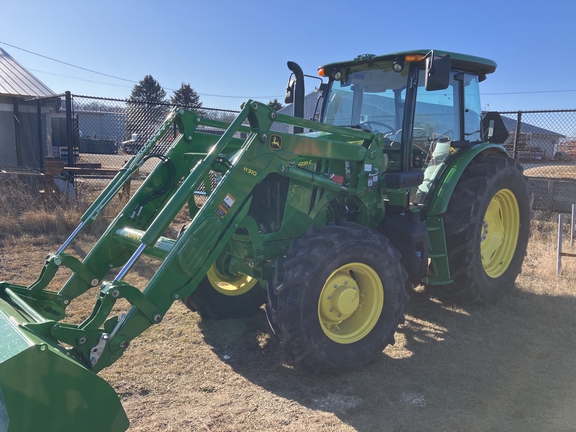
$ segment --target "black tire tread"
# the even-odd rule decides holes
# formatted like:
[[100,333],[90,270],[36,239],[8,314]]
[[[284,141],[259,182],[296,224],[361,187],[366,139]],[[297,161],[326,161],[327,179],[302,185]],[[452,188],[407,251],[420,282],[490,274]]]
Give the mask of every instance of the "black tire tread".
[[[453,284],[440,286],[441,290],[450,297],[462,303],[495,304],[511,290],[520,271],[526,252],[530,226],[530,208],[528,190],[522,167],[511,158],[501,155],[478,155],[464,171],[455,189],[443,218],[446,229],[448,256]],[[500,277],[493,279],[484,273],[479,252],[480,227],[487,205],[495,194],[504,187],[510,188],[515,194],[520,210],[520,229],[516,251],[509,268]]]
[[[304,364],[317,373],[322,372],[337,373],[359,368],[371,361],[387,345],[394,342],[394,334],[398,325],[404,321],[403,308],[408,296],[404,287],[408,275],[400,263],[400,254],[383,235],[365,226],[345,222],[340,225],[330,225],[316,229],[312,227],[301,239],[294,239],[286,255],[278,259],[274,280],[268,283],[269,302],[266,308],[269,321],[273,323],[273,329],[280,340],[283,350],[298,364]],[[385,292],[385,308],[390,316],[383,318],[384,335],[371,346],[364,346],[360,341],[349,345],[358,345],[353,347],[342,345],[344,352],[336,358],[326,354],[324,344],[338,345],[324,335],[325,341],[320,342],[310,333],[315,321],[319,332],[321,331],[316,312],[317,304],[312,306],[312,313],[306,314],[306,298],[311,287],[307,286],[317,273],[326,266],[328,257],[333,256],[352,244],[363,245],[371,245],[367,254],[377,255],[372,259],[381,259],[380,255],[389,257],[389,261],[382,271],[389,277],[383,284],[394,287]],[[365,350],[351,354],[348,350]]]

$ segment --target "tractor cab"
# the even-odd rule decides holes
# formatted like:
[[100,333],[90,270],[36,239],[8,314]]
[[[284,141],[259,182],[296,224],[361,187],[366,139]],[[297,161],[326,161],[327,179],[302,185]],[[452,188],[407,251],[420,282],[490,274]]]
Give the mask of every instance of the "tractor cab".
[[377,56],[371,54],[358,56],[352,61],[333,63],[319,68],[319,75],[329,78],[321,117],[323,123],[360,129],[384,135],[385,173],[404,173],[424,170],[424,181],[420,175],[408,176],[417,182],[408,186],[418,186],[419,201],[423,203],[435,179],[441,172],[447,158],[461,148],[488,141],[494,134],[493,129],[483,131],[482,120],[483,116],[479,93],[479,83],[496,70],[496,63],[490,60],[466,55],[435,51],[420,50]]

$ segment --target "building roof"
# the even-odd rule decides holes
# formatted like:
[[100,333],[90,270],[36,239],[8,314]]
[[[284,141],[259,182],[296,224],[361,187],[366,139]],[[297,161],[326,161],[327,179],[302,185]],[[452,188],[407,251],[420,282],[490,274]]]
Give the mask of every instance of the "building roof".
[[[542,135],[560,137],[565,137],[565,135],[549,130],[527,123],[522,121],[520,128],[520,133],[530,133],[538,135]],[[501,117],[507,130],[510,132],[516,131],[518,123],[517,120],[506,116],[507,115],[501,115]]]
[[13,96],[23,96],[34,97],[51,96],[55,93],[19,63],[4,50],[0,47],[0,95]]

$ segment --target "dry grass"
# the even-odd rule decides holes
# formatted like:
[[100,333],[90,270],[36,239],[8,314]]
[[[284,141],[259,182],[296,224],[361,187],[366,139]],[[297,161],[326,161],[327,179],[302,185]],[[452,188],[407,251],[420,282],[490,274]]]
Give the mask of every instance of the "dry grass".
[[[400,327],[394,346],[387,347],[374,363],[362,370],[338,376],[318,376],[298,369],[283,355],[262,314],[244,320],[203,321],[178,302],[169,312],[161,325],[153,327],[134,341],[125,356],[100,374],[118,391],[131,422],[131,431],[354,431],[464,431],[555,431],[576,430],[576,319],[573,314],[576,309],[576,259],[566,258],[563,276],[555,276],[555,222],[536,221],[534,225],[527,258],[514,292],[495,307],[462,307],[423,287],[416,287],[406,308],[406,324]],[[26,230],[41,226],[43,217],[23,213],[16,220],[21,237],[0,238],[0,278],[17,283],[30,283],[37,276],[47,252],[54,251],[59,245],[55,237],[32,235]],[[84,295],[70,311],[73,322],[90,312],[95,293]],[[142,287],[152,270],[142,262],[133,272],[131,282]],[[75,243],[73,251],[81,255],[87,251],[92,238],[88,236]],[[58,276],[57,284],[64,282],[64,276]],[[55,226],[52,219],[46,226]]]
[[[80,196],[79,202],[73,202],[67,196],[58,194],[47,195],[43,190],[43,184],[19,179],[0,180],[0,242],[12,244],[28,241],[38,244],[54,242],[62,242],[74,229],[78,224],[82,215],[98,195],[95,190],[92,195]],[[122,204],[119,200],[115,200],[105,210],[102,216],[86,229],[87,233],[93,236],[101,234],[111,220],[120,211]]]

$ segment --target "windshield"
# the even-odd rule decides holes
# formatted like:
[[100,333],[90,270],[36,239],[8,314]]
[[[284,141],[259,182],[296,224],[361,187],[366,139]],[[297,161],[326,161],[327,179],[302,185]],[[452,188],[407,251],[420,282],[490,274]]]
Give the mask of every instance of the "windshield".
[[452,72],[447,88],[439,90],[426,90],[423,64],[406,65],[399,73],[393,70],[393,61],[378,62],[366,69],[354,71],[354,67],[358,69],[367,65],[359,65],[336,72],[342,75],[340,80],[332,80],[324,111],[324,122],[331,125],[363,129],[375,133],[383,133],[384,139],[385,172],[400,172],[415,169],[426,169],[432,166],[440,166],[429,179],[425,174],[425,184],[431,184],[442,171],[444,162],[449,155],[454,153],[453,142],[478,142],[480,138],[480,126],[481,112],[478,94],[478,77],[459,71]]
[[372,132],[380,132],[388,136],[392,141],[399,141],[400,137],[394,138],[402,128],[402,117],[406,92],[408,72],[408,67],[399,73],[392,70],[392,61],[378,64],[375,68],[351,73],[347,76],[343,76],[341,81],[334,81],[329,94],[325,114],[325,123],[339,126],[356,127],[368,130]]

